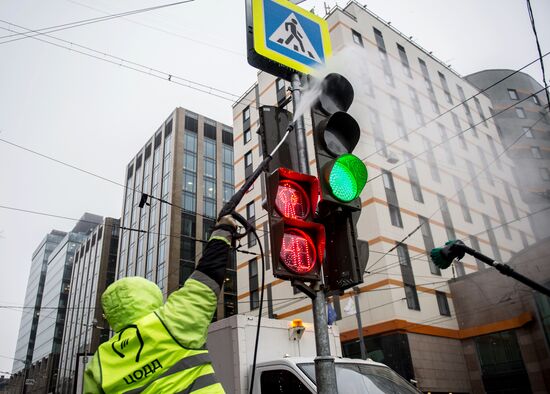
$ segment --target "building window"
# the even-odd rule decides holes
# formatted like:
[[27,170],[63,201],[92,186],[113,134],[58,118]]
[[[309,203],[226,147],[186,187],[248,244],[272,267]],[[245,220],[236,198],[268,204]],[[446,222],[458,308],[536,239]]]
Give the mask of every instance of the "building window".
[[277,91],[279,91],[284,90],[285,86],[285,81],[283,79],[279,78],[276,81],[276,87]]
[[531,153],[534,158],[541,159],[542,157],[541,151],[539,147],[531,147]]
[[[253,226],[255,226],[255,205],[254,201],[253,201],[246,205],[246,211],[247,221]],[[248,236],[248,246],[251,247],[255,245],[256,245],[256,238],[253,233],[249,233]]]
[[244,162],[245,164],[245,168],[253,165],[252,157],[252,151],[250,151],[245,154]]
[[540,106],[541,104],[539,99],[537,98],[539,97],[534,94],[532,97],[533,99],[533,101],[535,104]]
[[407,304],[408,308],[414,310],[420,310],[420,308],[417,291],[416,290],[416,286],[412,285],[405,284],[404,286]]
[[525,119],[526,117],[526,115],[524,109],[520,107],[516,107],[515,110],[518,117],[518,118]]
[[249,143],[247,142],[251,141],[251,130],[249,127],[248,129],[244,131],[244,144]]
[[493,195],[494,199],[495,207],[496,207],[500,222],[504,232],[507,239],[511,239],[511,233],[508,224],[507,225],[508,222],[505,216],[500,199]]
[[361,34],[354,30],[352,30],[352,34],[353,42],[358,45],[363,46],[363,42]]
[[440,72],[438,72],[438,74],[442,88],[444,92],[446,100],[449,104],[453,104],[452,96],[450,92],[450,91],[445,75]]
[[389,212],[391,223],[394,226],[398,227],[403,228],[402,218],[401,217],[399,207],[396,206],[391,204],[388,204]]
[[422,216],[418,216],[421,231],[427,256],[428,262],[429,262],[430,272],[435,275],[441,275],[441,270],[433,262],[430,256],[430,251],[435,247],[431,230],[428,218]]
[[472,220],[469,208],[465,194],[463,188],[461,181],[458,177],[454,176],[453,177],[455,188],[457,190],[457,194],[462,211],[464,220],[469,223],[472,223]]
[[243,118],[243,121],[246,121],[250,119],[250,107],[248,106],[243,110],[242,114]]
[[258,271],[258,263],[256,257],[255,259],[250,260],[248,265],[249,269],[249,279],[250,301],[250,309],[253,310],[258,308],[259,306]]
[[405,75],[411,78],[412,78],[412,75],[407,55],[404,47],[397,43],[397,47],[403,71]]
[[379,50],[385,53],[386,51],[386,50],[383,37],[381,31],[375,28],[373,28],[374,33],[377,46]]
[[436,297],[439,310],[440,314],[446,316],[451,316],[450,310],[446,294],[445,293],[440,291],[436,291]]
[[539,169],[541,177],[541,178],[546,181],[550,180],[550,169],[546,168],[541,168]]
[[391,173],[385,170],[382,170],[382,176],[384,185],[386,189],[393,191],[395,191],[395,187],[392,175]]
[[477,97],[474,97],[474,101],[478,112],[485,127],[486,126],[487,128],[487,122],[483,109],[479,100]]
[[527,138],[534,138],[534,136],[532,132],[531,128],[527,127],[523,127],[523,135]]
[[198,116],[194,114],[188,112],[185,117],[185,129],[192,132],[197,133],[198,131]]
[[516,100],[520,99],[518,97],[517,91],[514,89],[508,89],[508,94],[510,99],[512,100]]

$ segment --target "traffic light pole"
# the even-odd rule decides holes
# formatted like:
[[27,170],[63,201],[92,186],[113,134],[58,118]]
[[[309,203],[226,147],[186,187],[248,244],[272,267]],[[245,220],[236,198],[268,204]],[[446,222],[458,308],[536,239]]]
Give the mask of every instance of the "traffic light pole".
[[[326,297],[324,292],[319,283],[315,284],[315,293],[312,299],[312,308],[313,314],[317,356],[315,359],[315,366],[317,389],[318,394],[333,394],[338,392],[336,378],[334,359],[330,353],[330,346],[328,330],[327,308]],[[300,115],[295,121],[295,128],[297,139],[297,143],[299,167],[300,172],[310,175],[309,161],[307,151],[307,146],[305,129],[303,115]],[[301,85],[299,73],[294,73],[291,78],[291,83],[294,112],[295,114],[301,98]]]

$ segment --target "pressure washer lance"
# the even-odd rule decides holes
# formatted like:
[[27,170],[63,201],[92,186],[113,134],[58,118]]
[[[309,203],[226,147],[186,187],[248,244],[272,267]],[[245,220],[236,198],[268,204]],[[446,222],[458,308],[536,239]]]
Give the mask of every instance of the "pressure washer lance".
[[218,216],[218,221],[222,216],[230,215],[243,226],[245,231],[236,235],[234,238],[240,239],[249,233],[253,230],[252,226],[243,216],[236,212],[236,207],[241,201],[245,194],[259,176],[267,167],[268,163],[272,160],[273,156],[282,145],[290,133],[294,130],[294,126],[290,124],[287,129],[285,134],[279,143],[267,157],[261,162],[257,168],[241,187],[223,207]]

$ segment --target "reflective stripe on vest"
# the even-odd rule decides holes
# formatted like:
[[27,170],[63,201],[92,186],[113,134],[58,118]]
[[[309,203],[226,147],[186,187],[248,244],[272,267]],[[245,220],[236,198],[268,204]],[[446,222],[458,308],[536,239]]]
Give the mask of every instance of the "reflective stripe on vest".
[[[197,390],[200,381],[211,381],[214,372],[206,350],[187,349],[178,344],[155,313],[151,313],[113,336],[108,342],[102,344],[98,349],[101,374],[101,386],[105,393],[127,393],[131,394],[164,392],[168,393],[185,392],[193,392],[188,390]],[[204,379],[203,376],[212,376]],[[217,382],[213,381],[206,386]]]

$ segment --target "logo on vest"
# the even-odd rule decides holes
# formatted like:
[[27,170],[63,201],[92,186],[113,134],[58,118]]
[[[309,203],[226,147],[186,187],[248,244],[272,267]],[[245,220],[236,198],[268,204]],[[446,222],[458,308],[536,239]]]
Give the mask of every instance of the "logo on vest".
[[136,370],[127,376],[123,378],[126,384],[129,385],[138,382],[143,379],[150,375],[154,374],[156,370],[163,368],[159,360],[155,359],[150,363],[141,368]]
[[[144,342],[137,326],[138,325],[130,325],[119,332],[117,341],[112,342],[111,346],[113,350],[119,357],[124,358],[126,357],[125,351],[124,349],[128,347],[132,341],[139,340],[139,348],[136,354],[135,362],[139,362],[140,355],[144,345]],[[132,333],[132,329],[134,332]]]

